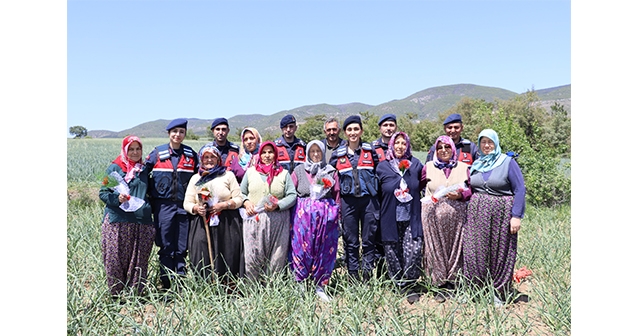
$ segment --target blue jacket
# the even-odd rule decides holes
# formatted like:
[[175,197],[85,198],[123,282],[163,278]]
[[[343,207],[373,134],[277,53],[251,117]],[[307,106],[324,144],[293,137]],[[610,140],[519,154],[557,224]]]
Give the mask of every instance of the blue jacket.
[[153,149],[151,153],[148,155],[145,163],[146,169],[150,171],[149,195],[152,200],[157,199],[171,200],[179,203],[181,207],[189,180],[194,173],[197,173],[198,162],[196,153],[189,146],[181,145],[179,150],[175,151],[170,148],[168,144],[163,144]]

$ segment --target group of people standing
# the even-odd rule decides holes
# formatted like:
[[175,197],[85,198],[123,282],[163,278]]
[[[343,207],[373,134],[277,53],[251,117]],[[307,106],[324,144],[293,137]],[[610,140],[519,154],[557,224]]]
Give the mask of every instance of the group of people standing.
[[[478,137],[479,150],[475,143],[460,137],[463,127],[460,115],[452,114],[444,122],[445,135],[439,137],[431,148],[424,163],[412,155],[409,135],[397,130],[396,115],[386,113],[378,121],[381,137],[370,144],[361,140],[364,129],[359,115],[348,116],[340,129],[338,120],[331,118],[324,123],[325,139],[305,142],[295,136],[297,122],[294,116],[286,115],[280,122],[281,136],[273,141],[264,141],[255,128],[247,127],[241,131],[242,146],[228,142],[229,123],[225,118],[215,119],[210,127],[215,139],[197,152],[182,143],[187,131],[187,119],[172,120],[167,127],[169,143],[155,148],[142,161],[142,142],[132,135],[124,139],[121,153],[107,169],[107,173],[117,172],[129,186],[130,196],[103,185],[99,196],[106,204],[103,222],[103,256],[110,293],[116,297],[127,284],[142,293],[154,237],[159,250],[161,288],[167,289],[186,272],[188,258],[196,274],[205,279],[216,278],[233,290],[239,277],[261,284],[288,267],[302,288],[310,282],[321,301],[331,301],[325,290],[336,264],[339,237],[342,237],[347,271],[351,280],[367,282],[385,264],[385,273],[412,304],[421,297],[417,282],[424,273],[437,288],[436,300],[443,302],[450,297],[462,274],[474,284],[496,288],[496,305],[508,299],[516,256],[517,235],[524,212],[525,189],[522,174],[516,160],[502,152],[497,133],[490,129],[483,130]],[[133,213],[122,210],[131,195],[147,201]]]

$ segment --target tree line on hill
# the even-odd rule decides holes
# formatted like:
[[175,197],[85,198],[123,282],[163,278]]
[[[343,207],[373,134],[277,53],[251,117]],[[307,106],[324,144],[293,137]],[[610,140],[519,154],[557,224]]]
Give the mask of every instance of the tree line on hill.
[[[416,113],[408,113],[397,117],[398,129],[410,135],[412,151],[427,151],[439,136],[444,134],[442,122],[450,113],[459,113],[462,117],[464,128],[462,136],[476,143],[479,132],[486,128],[494,129],[498,134],[503,152],[512,151],[518,153],[518,162],[522,169],[527,190],[527,202],[536,205],[552,206],[570,203],[571,193],[570,166],[571,148],[571,122],[569,114],[561,104],[555,103],[548,110],[539,105],[539,98],[535,91],[529,91],[512,99],[489,102],[483,99],[463,97],[456,105],[440,113],[436,120],[419,120]],[[324,138],[323,126],[327,116],[321,113],[299,121],[296,136],[306,142]],[[364,128],[363,141],[370,142],[379,137],[378,116],[368,110],[360,113]],[[69,132],[79,138],[86,136],[86,128],[79,126],[70,127]],[[229,140],[240,145],[240,133],[244,126],[229,136]],[[260,134],[264,140],[277,138],[282,134],[268,131]],[[187,139],[197,140],[202,137],[187,129]]]

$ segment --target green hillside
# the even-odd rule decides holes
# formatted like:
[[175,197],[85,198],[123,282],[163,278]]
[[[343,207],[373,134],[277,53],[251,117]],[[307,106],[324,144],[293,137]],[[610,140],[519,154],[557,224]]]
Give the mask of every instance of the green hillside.
[[[393,113],[399,116],[409,113],[415,113],[419,119],[436,120],[439,113],[447,110],[456,104],[464,97],[488,101],[507,100],[516,97],[518,93],[499,88],[467,84],[457,84],[430,88],[415,93],[405,98],[394,100],[375,106],[362,103],[353,103],[337,105],[321,104],[301,106],[290,110],[285,110],[269,115],[254,114],[240,115],[229,118],[230,127],[232,135],[247,126],[255,127],[262,133],[267,134],[279,134],[279,121],[285,114],[292,114],[302,123],[309,117],[322,114],[344,120],[347,116],[367,111],[377,115],[382,115],[386,113]],[[141,137],[166,137],[165,127],[170,120],[159,119],[154,121],[150,121],[118,132],[103,130],[88,130],[88,135],[94,138],[121,138],[130,134],[135,134]],[[570,112],[571,102],[571,84],[563,86],[544,89],[536,91],[540,99],[540,104],[547,109],[556,102],[564,106],[566,110]],[[212,115],[210,119],[188,118],[188,127],[197,135],[205,137],[210,136],[210,123],[218,116]]]

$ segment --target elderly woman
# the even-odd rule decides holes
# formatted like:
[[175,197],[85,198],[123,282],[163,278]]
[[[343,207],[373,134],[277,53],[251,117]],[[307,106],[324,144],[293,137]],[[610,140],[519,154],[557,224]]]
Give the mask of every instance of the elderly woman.
[[286,269],[287,260],[290,238],[289,238],[291,223],[290,209],[296,201],[296,191],[290,174],[277,163],[275,155],[275,144],[271,141],[266,141],[259,146],[257,165],[248,168],[240,185],[244,201],[245,214],[243,235],[245,247],[245,256],[246,278],[255,281],[262,281],[264,276],[268,276]]
[[[467,202],[472,194],[469,188],[469,179],[468,164],[458,160],[455,144],[449,136],[439,136],[435,143],[435,156],[433,160],[426,163],[422,172],[423,177],[426,181],[425,196],[426,202],[422,204],[422,223],[425,236],[425,252],[424,257],[425,273],[430,276],[432,285],[439,287],[435,299],[442,304],[450,296],[455,285],[456,276],[462,265],[462,236],[463,228],[466,222],[467,208]],[[452,189],[448,193],[446,188]]]
[[[467,222],[462,240],[464,265],[464,275],[477,285],[492,286],[495,291],[494,302],[496,306],[500,306],[510,299],[512,280],[516,258],[518,233],[525,210],[525,190],[524,180],[520,167],[512,157],[502,153],[497,132],[491,129],[486,129],[480,132],[478,139],[480,154],[478,159],[474,161],[470,169],[470,184],[473,191],[467,210]],[[515,299],[526,301],[529,297],[523,296]]]
[[420,200],[422,163],[416,158],[412,156],[409,136],[403,132],[397,132],[391,136],[385,158],[378,164],[377,173],[380,183],[381,200],[380,215],[380,228],[385,257],[390,277],[403,292],[408,294],[407,301],[412,304],[421,298],[413,288],[421,274],[422,266],[423,231],[420,216]]
[[[102,253],[108,287],[111,295],[115,298],[121,294],[125,287],[131,287],[139,294],[143,293],[147,276],[149,258],[154,244],[155,230],[152,219],[152,210],[147,198],[148,174],[144,169],[142,158],[142,143],[138,137],[131,135],[123,139],[120,155],[112,162],[106,170],[106,176],[115,173],[122,178],[122,182],[126,184],[129,190],[128,194],[118,192],[114,186],[109,186],[108,177],[99,192],[99,197],[105,204],[104,214],[102,224]],[[131,211],[127,205],[132,196],[145,201],[136,211]]]
[[262,138],[256,128],[248,127],[243,129],[241,133],[242,144],[239,155],[239,165],[246,171],[248,167],[254,166],[258,158],[257,154],[259,147],[262,142]]
[[208,280],[211,276],[213,258],[213,271],[221,278],[224,283],[232,285],[231,279],[244,276],[244,256],[242,236],[242,221],[238,209],[243,200],[238,183],[233,173],[222,164],[220,151],[213,145],[208,144],[202,147],[198,154],[200,164],[198,174],[193,175],[188,184],[183,205],[184,209],[191,215],[188,242],[189,258],[197,273]]
[[336,169],[325,162],[325,146],[321,141],[313,140],[306,145],[306,162],[302,165],[297,166],[293,171],[292,180],[296,188],[298,198],[292,214],[291,247],[292,258],[291,263],[295,279],[298,283],[302,283],[306,278],[312,277],[316,288],[316,293],[323,301],[327,302],[331,300],[325,293],[324,288],[328,283],[335,265],[339,233],[338,221],[339,211],[339,187]]

